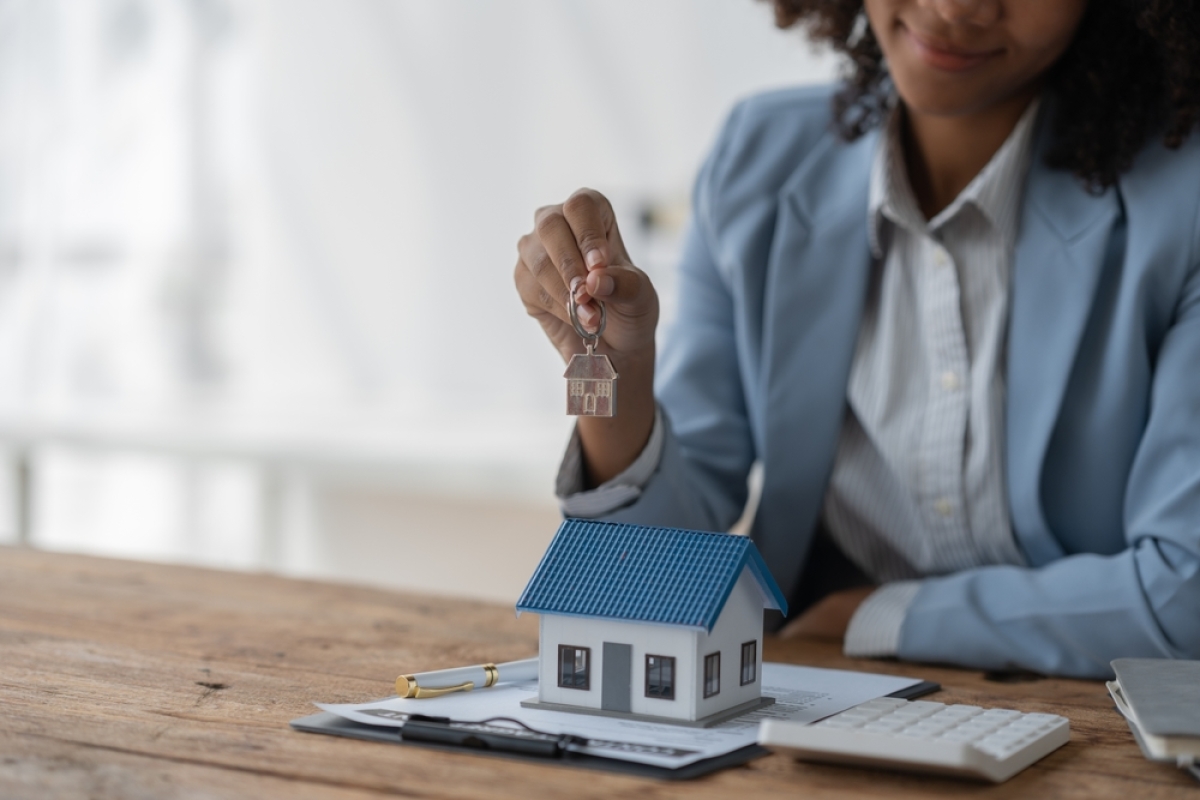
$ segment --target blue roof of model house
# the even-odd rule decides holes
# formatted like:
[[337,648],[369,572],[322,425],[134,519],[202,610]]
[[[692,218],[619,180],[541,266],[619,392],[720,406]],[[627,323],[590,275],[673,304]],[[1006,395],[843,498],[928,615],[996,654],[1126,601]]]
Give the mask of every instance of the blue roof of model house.
[[518,601],[516,610],[698,627],[711,631],[739,577],[747,567],[762,590],[765,607],[787,611],[786,601],[753,542],[746,536],[583,520],[564,521]]

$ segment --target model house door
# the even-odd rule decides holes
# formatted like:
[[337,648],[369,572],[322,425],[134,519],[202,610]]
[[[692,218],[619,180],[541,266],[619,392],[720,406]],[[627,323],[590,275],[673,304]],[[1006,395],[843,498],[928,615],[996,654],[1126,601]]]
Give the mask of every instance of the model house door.
[[602,709],[627,713],[631,711],[632,645],[626,644],[604,642],[602,658]]

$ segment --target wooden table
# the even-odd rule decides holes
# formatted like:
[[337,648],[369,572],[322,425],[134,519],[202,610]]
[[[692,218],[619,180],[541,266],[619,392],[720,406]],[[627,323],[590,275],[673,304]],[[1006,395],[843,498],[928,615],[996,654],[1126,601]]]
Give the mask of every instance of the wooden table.
[[990,681],[977,672],[918,665],[845,659],[828,642],[768,641],[764,649],[769,660],[915,675],[938,681],[946,688],[936,699],[1064,714],[1072,721],[1072,742],[1004,785],[992,786],[948,779],[797,763],[775,755],[695,781],[676,783],[293,732],[287,721],[314,712],[311,701],[359,702],[386,695],[400,668],[428,668],[528,657],[537,652],[537,619],[502,606],[255,575],[0,548],[0,797],[5,798],[353,798],[513,798],[922,797],[926,796],[1196,798],[1198,787],[1180,771],[1144,760],[1099,682],[1048,679],[1008,683]]

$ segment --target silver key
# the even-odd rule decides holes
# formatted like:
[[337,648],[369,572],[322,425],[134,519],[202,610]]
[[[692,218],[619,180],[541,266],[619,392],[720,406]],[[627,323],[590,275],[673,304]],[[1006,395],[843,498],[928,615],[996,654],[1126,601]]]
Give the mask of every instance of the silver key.
[[582,337],[587,353],[573,355],[564,374],[567,381],[567,415],[611,417],[616,415],[616,382],[618,375],[606,355],[594,353],[595,347],[604,331],[606,323],[606,311],[603,303],[596,301],[600,309],[600,322],[596,333],[589,333],[580,323],[574,296],[568,304],[571,321],[575,330]]

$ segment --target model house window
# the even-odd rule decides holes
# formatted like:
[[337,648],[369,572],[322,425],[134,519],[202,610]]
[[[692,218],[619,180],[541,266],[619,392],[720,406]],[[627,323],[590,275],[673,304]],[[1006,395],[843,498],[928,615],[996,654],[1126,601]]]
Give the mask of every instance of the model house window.
[[590,685],[589,677],[590,673],[590,649],[585,647],[579,647],[567,645],[559,645],[559,679],[557,684],[561,687],[588,690]]
[[657,655],[648,655],[645,657],[646,663],[646,683],[645,696],[650,697],[668,699],[674,699],[675,658]]
[[755,682],[757,675],[757,641],[751,641],[743,644],[741,648],[741,685],[746,685]]
[[720,652],[706,655],[704,661],[704,697],[707,698],[718,694],[720,690]]
[[597,395],[601,397],[608,397],[610,392],[609,391],[610,388],[608,383],[604,382],[597,383]]
[[582,396],[584,393],[584,386],[582,381],[570,381],[570,394],[573,396]]

